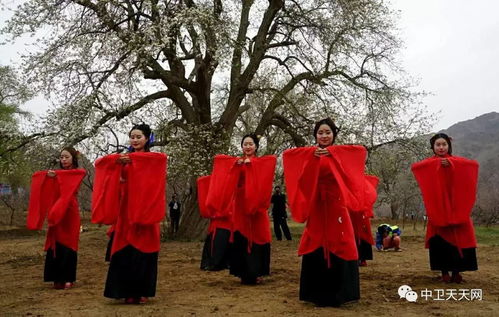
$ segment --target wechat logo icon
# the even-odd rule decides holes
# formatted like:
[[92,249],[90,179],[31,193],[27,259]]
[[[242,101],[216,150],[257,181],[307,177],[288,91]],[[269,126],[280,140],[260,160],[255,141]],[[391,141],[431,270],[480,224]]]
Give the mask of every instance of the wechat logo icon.
[[418,297],[418,294],[414,291],[413,291],[411,287],[407,285],[403,285],[398,288],[398,294],[400,297],[401,298],[405,298],[407,301],[412,302],[416,302]]

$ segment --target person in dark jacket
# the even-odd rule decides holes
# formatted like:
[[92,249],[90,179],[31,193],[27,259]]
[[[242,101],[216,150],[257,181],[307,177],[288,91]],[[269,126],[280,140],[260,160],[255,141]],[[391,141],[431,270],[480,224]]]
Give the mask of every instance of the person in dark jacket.
[[171,222],[172,232],[172,233],[176,233],[178,231],[180,216],[180,208],[181,204],[180,203],[177,199],[177,195],[173,193],[172,198],[172,199],[169,203],[169,208],[170,214],[169,212]]
[[[282,240],[282,233],[283,231],[287,240],[292,240],[292,239],[287,223],[286,201],[286,197],[281,191],[280,186],[275,186],[275,191],[271,198],[272,208],[272,213],[274,228],[274,232],[278,241]],[[280,231],[282,227],[282,232]]]

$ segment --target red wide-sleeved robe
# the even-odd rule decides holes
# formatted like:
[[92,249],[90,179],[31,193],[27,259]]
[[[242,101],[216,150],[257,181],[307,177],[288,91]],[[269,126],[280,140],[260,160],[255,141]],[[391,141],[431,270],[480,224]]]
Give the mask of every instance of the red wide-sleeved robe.
[[117,162],[118,154],[105,156],[96,162],[96,172],[92,202],[92,222],[96,223],[111,224],[114,228],[110,257],[110,264],[103,296],[110,298],[122,298],[138,300],[143,297],[154,297],[156,292],[158,253],[160,249],[160,221],[164,218],[166,206],[166,179],[167,157],[164,153],[140,152],[134,152],[129,154],[131,162],[127,164],[121,164]]
[[[272,185],[276,160],[275,156],[252,157],[249,163],[237,163],[242,158],[223,155],[217,155],[214,160],[214,167],[210,178],[209,191],[206,197],[206,209],[213,218],[219,218],[228,219],[223,221],[232,222],[231,226],[234,240],[230,266],[230,273],[241,278],[243,283],[252,284],[256,282],[257,277],[269,274],[270,256],[270,244],[271,238],[268,214],[272,192]],[[218,221],[213,226],[221,226]]]
[[92,199],[92,222],[110,225],[115,225],[114,238],[111,254],[115,253],[127,245],[131,245],[144,253],[158,252],[160,248],[160,231],[159,224],[165,215],[166,202],[165,198],[167,157],[164,153],[144,152],[129,153],[131,163],[123,165],[117,162],[120,154],[114,154],[103,157],[96,161],[95,166],[96,172],[94,182],[94,189]]
[[50,249],[54,251],[57,242],[75,251],[78,251],[78,245],[80,229],[80,218],[77,198],[76,196],[80,185],[85,175],[85,171],[81,169],[73,169],[69,170],[55,170],[56,177],[51,177],[47,176],[47,171],[40,171],[35,173],[32,178],[30,200],[28,209],[27,224],[27,228],[31,230],[40,230],[46,217],[48,220],[48,227],[47,236],[44,250]]
[[265,156],[252,158],[250,163],[237,164],[237,161],[241,158],[224,155],[216,155],[214,162],[214,169],[210,178],[209,192],[206,198],[206,208],[214,218],[222,218],[229,219],[232,214],[233,230],[238,231],[251,243],[264,244],[271,241],[268,213],[272,191],[272,185],[276,160],[276,156]]
[[297,222],[306,222],[306,227],[301,238],[298,254],[302,256],[302,264],[299,296],[300,300],[312,302],[322,306],[339,306],[346,302],[360,299],[360,289],[358,263],[358,253],[353,229],[348,209],[358,211],[363,209],[365,190],[364,165],[367,151],[361,146],[327,146],[329,155],[317,157],[313,154],[318,147],[310,147],[298,148],[285,151],[283,155],[284,175],[292,216]]
[[471,267],[460,269],[461,264],[457,265],[456,271],[476,269],[476,257],[474,253],[476,246],[476,240],[472,221],[470,216],[476,197],[479,164],[475,161],[460,157],[449,155],[445,157],[451,165],[447,167],[442,166],[440,157],[435,156],[413,164],[411,168],[422,193],[428,219],[426,238],[426,247],[431,249],[432,238],[442,238],[447,243],[456,248],[461,258],[463,258],[463,250],[473,250],[474,263]]
[[284,152],[283,158],[285,181],[293,219],[298,222],[307,222],[298,251],[299,255],[307,254],[321,247],[325,250],[347,261],[358,259],[353,229],[348,210],[363,210],[365,190],[364,166],[366,155],[365,148],[360,146],[331,146],[327,148],[331,155],[319,157],[313,156],[317,147],[307,147],[291,149]]

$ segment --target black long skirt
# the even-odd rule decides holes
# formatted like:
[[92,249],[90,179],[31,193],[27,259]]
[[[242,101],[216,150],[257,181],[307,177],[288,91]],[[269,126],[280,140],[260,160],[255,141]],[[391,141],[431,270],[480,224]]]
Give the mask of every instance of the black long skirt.
[[107,246],[106,250],[105,259],[106,262],[110,262],[111,255],[111,251],[113,243],[114,237],[114,233],[113,231],[110,235]]
[[104,292],[104,296],[110,298],[129,298],[154,297],[156,292],[158,252],[150,253],[146,253],[142,252],[130,245],[114,253],[111,258]]
[[360,261],[368,260],[372,260],[373,258],[372,245],[367,242],[363,240],[360,240],[360,243],[357,245],[359,258]]
[[270,243],[260,244],[253,243],[250,252],[248,252],[248,240],[240,232],[236,231],[234,234],[234,241],[231,254],[230,267],[230,274],[241,278],[241,282],[244,284],[256,284],[258,277],[268,275],[270,274]]
[[330,253],[330,268],[324,256],[323,248],[319,248],[311,253],[303,255],[302,260],[302,264],[299,296],[300,300],[312,302],[319,306],[330,306],[337,307],[344,303],[360,299],[359,270],[357,260],[350,261],[346,261]]
[[48,249],[46,255],[44,271],[44,282],[53,282],[60,283],[73,282],[76,280],[77,258],[77,252],[57,242],[56,243],[55,257],[52,247]]
[[467,271],[473,271],[478,270],[476,254],[476,248],[465,248],[461,249],[462,253],[462,258],[457,247],[444,240],[439,234],[434,236],[429,239],[429,254],[431,271],[432,270],[460,272]]
[[231,245],[230,244],[230,230],[225,229],[221,228],[217,228],[214,233],[208,234],[205,241],[202,254],[202,258],[200,268],[203,270],[214,271],[218,271],[223,270],[229,268],[230,252]]

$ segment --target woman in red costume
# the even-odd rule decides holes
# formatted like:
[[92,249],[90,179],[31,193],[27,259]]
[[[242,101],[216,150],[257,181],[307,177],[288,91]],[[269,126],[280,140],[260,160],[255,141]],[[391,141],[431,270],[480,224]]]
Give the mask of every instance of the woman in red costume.
[[300,283],[300,300],[312,302],[319,306],[337,306],[360,298],[358,256],[354,232],[348,210],[360,211],[364,202],[365,189],[364,166],[367,152],[363,146],[332,146],[339,130],[329,117],[316,123],[314,130],[314,135],[318,146],[291,149],[284,152],[283,159],[285,180],[293,219],[298,222],[307,222],[301,239],[298,254],[303,256]]
[[149,152],[152,136],[150,127],[144,123],[133,127],[129,133],[131,149],[129,154],[113,154],[101,158],[95,162],[96,171],[92,201],[92,222],[114,225],[114,229],[110,255],[110,263],[104,292],[104,296],[110,298],[124,298],[126,303],[133,304],[144,303],[148,297],[155,297],[157,277],[157,264],[160,245],[160,221],[164,218],[166,203],[165,197],[166,179],[166,166],[167,158],[165,154]]
[[54,289],[67,289],[72,287],[76,279],[77,259],[77,254],[80,229],[80,217],[77,198],[77,193],[81,182],[85,175],[85,171],[78,168],[78,153],[74,148],[68,147],[61,150],[59,161],[61,170],[37,171],[32,178],[30,201],[28,210],[27,227],[32,230],[41,230],[46,216],[48,220],[48,227],[45,245],[46,256],[44,274],[44,282],[54,282]]
[[475,201],[479,166],[476,161],[452,155],[452,147],[451,140],[445,133],[440,133],[433,136],[430,140],[430,144],[435,156],[416,163],[412,165],[412,170],[421,190],[428,218],[426,238],[426,248],[429,248],[430,265],[431,269],[441,271],[441,281],[459,283],[463,280],[460,272],[477,270],[476,247],[476,241],[473,224],[470,214]]
[[[232,227],[231,239],[233,243],[230,258],[230,274],[240,277],[243,284],[255,284],[259,282],[261,276],[268,275],[270,271],[270,243],[271,239],[270,226],[267,210],[269,209],[276,160],[275,156],[256,157],[256,153],[259,146],[259,141],[255,134],[248,134],[243,137],[241,143],[243,157],[233,157],[225,155],[217,155],[214,160],[214,165],[209,184],[209,190],[206,195],[205,206],[201,208],[207,210],[209,216],[213,219],[220,219],[220,223],[212,221],[212,225],[222,229]],[[213,231],[213,233],[219,234],[219,230]],[[217,247],[216,243],[213,247]]]

